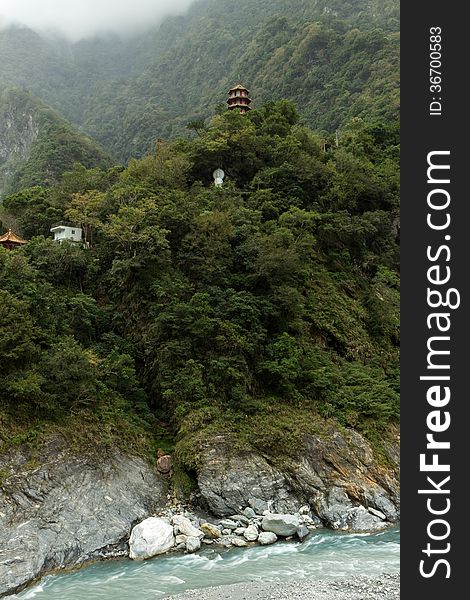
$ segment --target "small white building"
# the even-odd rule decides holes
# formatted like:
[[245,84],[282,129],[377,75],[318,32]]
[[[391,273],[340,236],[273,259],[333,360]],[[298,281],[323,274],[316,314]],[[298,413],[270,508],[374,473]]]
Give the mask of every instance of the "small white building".
[[81,227],[75,226],[71,224],[64,224],[60,223],[51,227],[50,231],[54,234],[54,241],[57,241],[61,243],[64,241],[69,241],[75,243],[82,243],[83,239],[83,232]]

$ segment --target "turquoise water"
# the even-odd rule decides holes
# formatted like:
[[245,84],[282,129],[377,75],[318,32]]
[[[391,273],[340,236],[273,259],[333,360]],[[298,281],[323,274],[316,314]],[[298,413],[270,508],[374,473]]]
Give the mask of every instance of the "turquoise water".
[[210,547],[194,555],[175,554],[142,562],[122,560],[97,563],[73,573],[46,577],[37,585],[9,598],[47,600],[157,600],[189,589],[256,580],[268,581],[307,578],[335,578],[356,575],[370,575],[399,571],[399,529],[393,529],[376,534],[349,534],[320,530],[302,543],[290,542],[279,543],[265,547],[257,546],[246,549],[221,550]]

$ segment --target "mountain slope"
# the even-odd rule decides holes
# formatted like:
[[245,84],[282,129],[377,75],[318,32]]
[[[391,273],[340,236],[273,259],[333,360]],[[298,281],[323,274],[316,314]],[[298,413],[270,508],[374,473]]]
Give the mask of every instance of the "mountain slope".
[[72,168],[75,163],[80,163],[89,168],[95,166],[110,166],[111,160],[108,154],[87,136],[78,132],[57,113],[25,91],[13,89],[6,89],[0,95],[0,196],[34,185],[50,185],[56,182],[63,172]]
[[117,38],[95,39],[69,45],[65,42],[45,40],[25,29],[11,29],[0,33],[0,78],[28,88],[86,131],[122,160],[148,152],[157,137],[170,138],[184,133],[187,120],[211,117],[216,103],[225,101],[227,86],[240,79],[250,86],[257,106],[271,99],[286,97],[296,101],[307,124],[330,133],[353,116],[390,120],[398,115],[398,1],[356,0],[328,2],[321,0],[274,0],[270,3],[251,0],[202,0],[194,4],[186,16],[169,18],[159,27],[140,37],[124,41]]

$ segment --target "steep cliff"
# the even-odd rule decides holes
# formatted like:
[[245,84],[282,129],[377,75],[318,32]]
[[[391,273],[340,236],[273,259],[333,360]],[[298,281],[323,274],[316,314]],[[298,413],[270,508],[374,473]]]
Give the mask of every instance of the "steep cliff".
[[15,89],[5,89],[0,95],[0,198],[10,192],[35,185],[51,185],[59,179],[61,174],[72,167],[74,163],[80,163],[87,167],[100,166],[109,166],[112,162],[107,154],[94,142],[88,137],[76,131],[57,113],[45,105],[26,91]]
[[215,514],[222,516],[239,512],[243,506],[250,506],[260,514],[269,509],[274,512],[297,512],[302,505],[309,504],[313,512],[322,524],[334,529],[371,530],[382,527],[382,521],[395,522],[399,514],[398,441],[396,433],[391,435],[386,446],[386,454],[380,461],[368,441],[356,431],[339,428],[331,424],[316,434],[305,434],[295,456],[289,457],[272,454],[261,454],[254,446],[238,447],[237,441],[222,433],[201,444],[197,480],[201,498]]

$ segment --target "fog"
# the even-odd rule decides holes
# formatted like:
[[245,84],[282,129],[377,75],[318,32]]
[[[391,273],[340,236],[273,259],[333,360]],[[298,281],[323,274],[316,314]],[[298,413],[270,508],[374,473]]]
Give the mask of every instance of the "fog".
[[121,35],[130,35],[146,29],[159,23],[165,16],[183,14],[194,0],[0,0],[0,29],[12,25],[23,25],[35,30],[39,33],[61,35],[72,41],[92,37],[98,34],[106,34],[113,33]]

